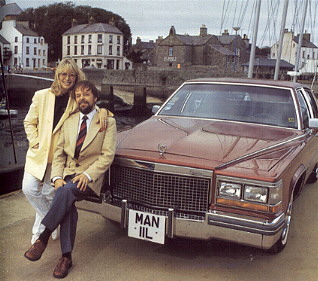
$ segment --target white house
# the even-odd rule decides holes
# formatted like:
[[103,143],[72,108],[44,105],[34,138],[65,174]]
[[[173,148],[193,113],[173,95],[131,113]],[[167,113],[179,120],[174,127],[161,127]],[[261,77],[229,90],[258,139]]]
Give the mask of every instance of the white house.
[[70,56],[74,59],[79,67],[84,68],[86,67],[108,69],[127,69],[127,64],[124,59],[123,50],[124,49],[123,34],[114,24],[114,22],[110,22],[109,24],[103,23],[95,23],[93,19],[90,19],[89,23],[79,25],[76,20],[73,20],[71,28],[62,34],[63,38],[62,37],[63,45],[63,57]]
[[29,21],[17,21],[9,17],[8,19],[5,18],[2,22],[2,29],[0,30],[0,34],[9,42],[12,54],[9,63],[12,67],[22,67],[28,69],[38,68],[42,68],[47,66],[48,49],[48,45],[44,42],[44,37],[41,37],[36,33],[29,28]]
[[[310,33],[304,33],[303,36],[302,47],[301,45],[299,68],[300,72],[306,74],[312,74],[318,71],[318,67],[317,69],[318,61],[318,47],[310,41]],[[299,42],[299,35],[295,36],[294,35],[293,31],[289,31],[286,29],[284,33],[282,49],[281,59],[286,61],[294,65],[295,65],[296,61],[297,50]],[[271,47],[271,59],[277,59],[278,47],[278,42]]]

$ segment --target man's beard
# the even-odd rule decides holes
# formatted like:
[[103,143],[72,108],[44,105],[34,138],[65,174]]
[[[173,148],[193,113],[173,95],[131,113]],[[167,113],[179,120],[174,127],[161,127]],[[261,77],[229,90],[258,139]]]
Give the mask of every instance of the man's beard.
[[79,108],[80,112],[82,112],[84,114],[88,114],[94,109],[94,105],[90,105],[87,103],[85,103],[86,107],[85,108],[81,108],[81,106],[82,102],[80,103],[79,104]]

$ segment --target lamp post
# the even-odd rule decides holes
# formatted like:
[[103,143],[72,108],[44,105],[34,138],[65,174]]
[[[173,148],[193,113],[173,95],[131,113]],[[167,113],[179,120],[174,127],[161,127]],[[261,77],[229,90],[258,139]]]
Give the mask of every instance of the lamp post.
[[239,29],[240,31],[240,27],[236,26],[237,27],[233,27],[233,29],[235,32],[234,47],[234,72],[236,72],[236,45],[237,41],[236,43],[237,37],[237,33]]

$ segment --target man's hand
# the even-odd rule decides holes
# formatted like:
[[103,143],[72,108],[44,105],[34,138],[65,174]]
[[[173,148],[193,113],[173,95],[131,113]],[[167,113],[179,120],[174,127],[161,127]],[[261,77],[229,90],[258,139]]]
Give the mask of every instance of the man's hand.
[[54,186],[55,190],[56,190],[61,187],[65,185],[67,183],[62,179],[57,179],[56,181],[55,179]]
[[99,116],[97,123],[96,121],[97,125],[99,122],[100,126],[100,131],[102,132],[106,130],[107,129],[107,125],[108,111],[106,109],[102,108],[101,108],[98,114],[98,118]]
[[85,174],[81,174],[76,176],[72,179],[73,184],[74,183],[78,182],[77,187],[78,188],[82,191],[85,191],[89,182],[89,181],[88,177]]

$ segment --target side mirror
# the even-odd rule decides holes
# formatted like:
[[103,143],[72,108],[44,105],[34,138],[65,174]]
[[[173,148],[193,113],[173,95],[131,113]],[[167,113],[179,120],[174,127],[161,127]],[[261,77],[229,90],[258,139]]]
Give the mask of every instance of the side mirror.
[[318,118],[313,118],[309,119],[309,128],[313,129],[318,128]]
[[161,106],[159,105],[154,105],[152,108],[152,114],[156,114],[159,110]]

